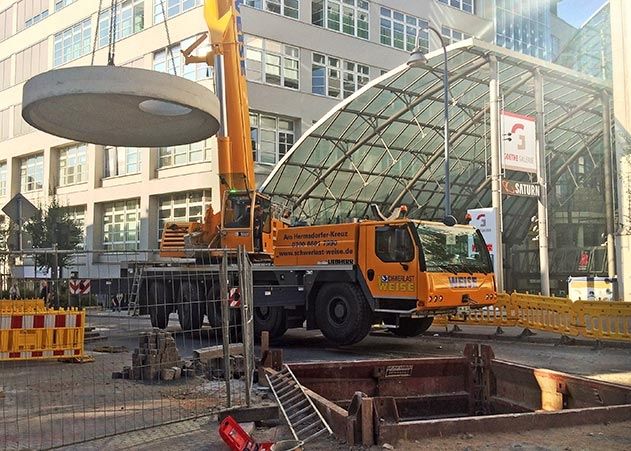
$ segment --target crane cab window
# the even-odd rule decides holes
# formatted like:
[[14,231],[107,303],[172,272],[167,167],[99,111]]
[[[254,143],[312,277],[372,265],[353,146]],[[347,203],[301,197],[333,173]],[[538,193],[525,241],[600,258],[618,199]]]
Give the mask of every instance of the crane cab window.
[[251,209],[251,200],[249,196],[241,196],[236,195],[232,196],[229,196],[225,205],[224,220],[224,227],[229,228],[246,228],[250,227]]
[[375,242],[376,248],[376,253],[380,260],[387,262],[408,262],[414,259],[414,246],[412,238],[407,227],[400,227],[385,226],[376,228]]

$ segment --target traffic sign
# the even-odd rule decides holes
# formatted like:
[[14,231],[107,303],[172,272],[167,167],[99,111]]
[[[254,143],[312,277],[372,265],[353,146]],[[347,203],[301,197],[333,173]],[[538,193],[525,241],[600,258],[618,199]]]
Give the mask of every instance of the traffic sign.
[[84,280],[69,280],[69,288],[70,294],[79,295],[86,294],[90,294],[91,282],[88,278]]
[[29,219],[36,215],[40,210],[32,204],[29,200],[20,193],[17,193],[2,209],[3,212],[16,223],[20,223],[20,220]]

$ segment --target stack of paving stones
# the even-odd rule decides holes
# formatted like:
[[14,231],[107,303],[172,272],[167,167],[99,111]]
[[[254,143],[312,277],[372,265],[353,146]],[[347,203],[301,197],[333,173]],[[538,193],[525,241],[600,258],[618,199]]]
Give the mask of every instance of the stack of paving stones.
[[183,361],[178,352],[175,341],[171,334],[168,332],[157,329],[151,331],[141,333],[139,340],[139,348],[135,349],[132,355],[132,367],[123,367],[123,372],[113,372],[112,378],[116,378],[149,381],[154,381],[161,380],[168,381],[178,379],[182,377],[190,377],[194,375],[194,371],[190,362]]

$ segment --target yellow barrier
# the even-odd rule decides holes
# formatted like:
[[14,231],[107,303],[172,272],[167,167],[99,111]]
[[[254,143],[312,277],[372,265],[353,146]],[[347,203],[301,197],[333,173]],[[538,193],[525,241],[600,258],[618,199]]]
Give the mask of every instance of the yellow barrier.
[[36,311],[26,311],[0,312],[0,361],[53,359],[84,359],[85,312],[74,309],[65,310],[41,309]]
[[16,312],[42,311],[46,310],[45,302],[41,299],[28,299],[14,300],[0,299],[0,314]]
[[473,311],[467,318],[455,316],[435,318],[434,324],[458,324],[508,327],[515,326],[573,336],[582,336],[597,339],[627,341],[631,341],[631,303],[602,301],[578,301],[574,302],[569,299],[518,293],[509,294],[503,293],[498,295],[498,300],[495,306]]

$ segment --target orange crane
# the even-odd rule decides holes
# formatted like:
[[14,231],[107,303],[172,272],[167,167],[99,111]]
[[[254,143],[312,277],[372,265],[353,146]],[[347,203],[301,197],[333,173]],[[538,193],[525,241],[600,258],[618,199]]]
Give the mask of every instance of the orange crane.
[[242,244],[248,252],[264,255],[271,253],[271,230],[284,227],[284,223],[272,217],[271,201],[268,197],[255,191],[255,179],[250,127],[247,83],[245,75],[245,64],[243,36],[240,29],[240,18],[234,0],[207,0],[204,5],[204,15],[208,28],[211,50],[204,56],[194,56],[192,51],[205,41],[207,34],[200,36],[193,44],[183,51],[186,63],[205,63],[214,68],[216,94],[220,100],[221,112],[221,126],[217,135],[221,212],[215,213],[211,208],[206,212],[203,224],[195,223],[167,223],[161,242],[161,256],[180,257],[185,255],[184,247],[207,249],[212,248],[236,248]]
[[[206,63],[214,67],[216,92],[221,103],[221,128],[217,137],[222,206],[221,212],[207,211],[204,223],[172,223],[165,226],[161,246],[161,256],[184,256],[189,249],[199,249],[198,255],[212,255],[212,248],[234,249],[242,244],[253,259],[254,326],[256,331],[268,330],[273,338],[281,336],[288,328],[306,325],[308,329],[320,329],[325,337],[337,345],[353,344],[363,339],[374,324],[380,324],[403,336],[417,335],[429,328],[435,315],[448,314],[468,314],[471,310],[493,305],[497,298],[492,263],[482,235],[469,225],[448,226],[444,224],[408,219],[402,207],[386,218],[374,207],[375,220],[358,220],[345,224],[290,227],[273,217],[271,200],[255,190],[243,42],[239,27],[240,21],[234,0],[205,0],[204,13],[210,34],[211,50],[203,57],[192,56],[192,51],[204,41],[205,35],[183,52],[187,63]],[[190,274],[183,265],[169,287],[157,277],[151,278],[152,267],[144,267],[150,296],[141,304],[141,311],[149,311],[153,327],[165,328],[171,312],[177,310],[181,326],[187,331],[202,328],[205,314],[211,324],[222,324],[212,299],[216,299],[215,283],[199,278],[204,272],[198,267]]]

